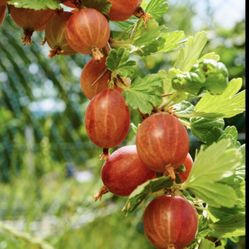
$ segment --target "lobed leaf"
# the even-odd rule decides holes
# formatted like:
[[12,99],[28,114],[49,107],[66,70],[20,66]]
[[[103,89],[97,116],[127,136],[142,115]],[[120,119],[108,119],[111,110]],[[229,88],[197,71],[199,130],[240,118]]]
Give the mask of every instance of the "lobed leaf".
[[167,12],[168,8],[168,4],[166,0],[150,0],[145,9],[145,12],[150,14],[154,19],[159,20],[161,19],[163,15]]
[[235,126],[227,126],[219,138],[219,140],[226,139],[230,139],[232,142],[234,146],[239,145],[239,142],[237,141],[238,139],[238,132]]
[[245,235],[245,211],[244,207],[242,208],[238,207],[232,208],[215,208],[211,207],[208,211],[212,216],[216,218],[216,219],[217,220],[208,226],[212,229],[211,230],[210,236],[214,236],[220,238],[220,237],[225,238],[236,237]]
[[150,19],[147,24],[146,27],[142,26],[141,27],[137,29],[135,34],[133,34],[132,41],[132,46],[134,46],[133,50],[137,52],[139,54],[145,56],[143,55],[148,55],[152,53],[154,53],[161,50],[161,46],[162,48],[165,43],[165,40],[163,36],[167,30],[165,26],[163,25],[159,26],[159,25],[154,19]]
[[220,59],[220,56],[214,52],[210,52],[210,53],[205,54],[199,59],[198,59],[197,63],[199,63],[207,59],[211,59],[217,61],[221,60]]
[[169,52],[175,49],[179,48],[179,46],[181,46],[183,42],[183,38],[185,37],[184,31],[175,31],[173,32],[168,32],[166,33],[162,36],[165,40],[165,42],[163,46],[160,50],[160,51],[165,52]]
[[210,183],[204,182],[195,183],[190,185],[189,189],[195,194],[195,196],[201,199],[213,207],[218,207],[218,208],[223,206],[228,207],[233,207],[236,203],[238,198],[233,188],[229,185],[215,182],[208,182]]
[[231,80],[228,84],[228,85],[222,94],[214,96],[207,92],[203,96],[197,104],[196,103],[195,110],[196,114],[201,116],[205,116],[229,118],[234,116],[245,111],[245,92],[244,90],[238,93],[238,92],[242,86],[242,80],[243,79],[239,78]]
[[142,78],[136,78],[129,88],[125,88],[124,95],[128,104],[134,109],[138,109],[141,112],[145,114],[150,114],[154,107],[158,106],[161,102],[162,100],[161,96],[163,91],[163,84],[161,78],[156,75],[152,74]]
[[213,118],[198,117],[194,117],[190,119],[191,130],[193,135],[195,136],[201,141],[207,144],[211,144],[213,142],[218,140],[222,134],[222,128],[223,130],[225,124],[223,119]]
[[123,76],[131,76],[135,70],[134,67],[136,64],[136,62],[134,61],[129,60],[129,51],[124,48],[120,48],[116,49],[112,49],[109,54],[106,61],[107,68],[114,73]]
[[197,61],[201,54],[208,40],[205,32],[200,32],[193,36],[189,37],[185,43],[185,46],[179,51],[174,67],[179,69],[183,72],[188,72]]
[[202,146],[200,151],[197,155],[192,168],[189,176],[187,180],[183,184],[183,188],[187,188],[199,198],[206,202],[211,206],[216,207],[232,207],[236,204],[237,200],[237,196],[234,188],[226,183],[222,183],[221,181],[229,177],[234,175],[236,168],[240,167],[242,162],[242,154],[239,149],[232,147],[232,141],[224,139],[212,144],[204,150]]

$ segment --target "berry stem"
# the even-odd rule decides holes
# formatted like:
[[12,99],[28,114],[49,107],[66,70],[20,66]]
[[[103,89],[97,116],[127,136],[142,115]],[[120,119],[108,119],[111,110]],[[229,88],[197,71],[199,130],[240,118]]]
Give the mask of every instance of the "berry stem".
[[100,156],[100,160],[107,160],[109,157],[109,149],[107,148],[103,148],[103,151],[101,155]]
[[91,50],[93,58],[98,61],[102,59],[104,56],[102,52],[101,53],[100,49],[96,48],[94,48]]
[[97,194],[96,193],[94,197],[95,201],[100,200],[101,200],[102,196],[110,191],[108,189],[106,186],[102,186],[98,193]]
[[126,48],[130,48],[131,46],[131,42],[130,40],[120,41],[118,40],[110,39],[110,46],[113,48],[117,48],[121,47]]
[[169,244],[171,245],[168,245],[167,249],[176,249],[174,245],[173,244]]
[[51,58],[57,55],[62,53],[62,51],[58,48],[54,48],[50,50],[48,57]]
[[174,169],[174,167],[170,164],[165,167],[165,171],[164,175],[169,176],[174,182],[176,178],[176,177]]
[[139,6],[135,11],[135,12],[132,14],[138,18],[143,20],[144,24],[146,25],[146,24],[151,17],[151,15],[145,12],[142,7]]
[[31,45],[32,41],[31,38],[34,31],[32,30],[24,29],[24,34],[22,38],[22,41],[24,45]]

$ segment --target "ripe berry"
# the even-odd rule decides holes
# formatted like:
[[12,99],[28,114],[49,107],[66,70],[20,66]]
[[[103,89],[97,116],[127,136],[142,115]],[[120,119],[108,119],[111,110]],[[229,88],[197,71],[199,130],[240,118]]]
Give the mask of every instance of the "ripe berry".
[[111,75],[111,72],[107,69],[105,63],[107,58],[103,58],[99,61],[93,59],[91,60],[87,63],[82,71],[80,79],[80,85],[83,92],[85,96],[89,99],[91,99],[97,94],[103,90],[108,88],[108,83],[110,79]]
[[105,148],[110,148],[118,145],[124,140],[128,133],[130,124],[130,117],[129,110],[127,106],[123,97],[118,90],[107,89],[102,91],[93,98],[87,108],[85,116],[85,125],[87,133],[92,142],[100,147]]
[[168,173],[174,180],[175,176],[174,173],[174,169],[178,168],[180,164],[182,164],[186,157],[189,150],[189,140],[187,132],[184,126],[180,122],[177,118],[172,115],[165,113],[156,113],[145,119],[142,123],[138,128],[136,139],[136,143],[138,151],[140,157],[149,168],[157,172]]
[[22,8],[15,8],[14,6],[10,5],[9,4],[9,8],[10,14],[15,23],[19,26],[23,28],[24,32],[24,36],[23,36],[22,40],[24,44],[31,44],[31,37],[34,31],[40,31],[44,30],[46,25],[49,20],[53,15],[56,12],[52,10],[37,10]]
[[116,21],[123,21],[129,19],[133,14],[139,5],[140,4],[140,0],[108,0],[111,2],[112,6],[110,10],[109,16],[111,20]]
[[51,49],[49,56],[50,57],[52,57],[58,54],[69,55],[76,53],[69,45],[67,41],[65,36],[66,34],[66,25],[68,20],[72,14],[68,12],[59,11],[50,19],[46,26],[45,33],[45,38],[47,42]]
[[146,235],[151,242],[156,248],[161,249],[183,249],[191,243],[195,238],[198,226],[198,216],[196,211],[194,207],[185,199],[179,196],[173,196],[167,195],[158,197],[151,202],[147,207],[144,213],[143,219],[144,225],[144,231]]
[[102,180],[106,188],[115,195],[126,196],[130,195],[133,190],[139,185],[155,177],[155,172],[154,172],[147,168],[145,164],[141,160],[138,156],[136,146],[134,145],[125,146],[120,148],[110,155],[108,159],[103,166],[102,171]]
[[103,56],[99,49],[104,48],[106,45],[110,36],[110,30],[108,22],[104,15],[94,9],[88,8],[83,8],[85,9],[75,10],[73,14],[69,19],[67,24],[67,28],[66,37],[69,44],[75,51],[85,54],[91,54],[97,59],[101,59]]

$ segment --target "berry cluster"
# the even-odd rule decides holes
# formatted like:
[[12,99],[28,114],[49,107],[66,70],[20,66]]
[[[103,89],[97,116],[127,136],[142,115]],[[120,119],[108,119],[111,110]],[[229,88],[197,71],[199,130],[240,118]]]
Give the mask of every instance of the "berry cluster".
[[[30,44],[32,33],[36,31],[45,31],[45,40],[51,48],[49,58],[59,54],[70,55],[78,52],[84,54],[90,54],[94,57],[85,65],[80,78],[80,85],[83,92],[90,101],[85,114],[85,125],[88,136],[92,142],[103,149],[103,159],[105,159],[101,175],[104,186],[96,196],[99,200],[104,193],[109,192],[121,196],[129,196],[139,185],[158,176],[164,175],[180,183],[186,180],[193,162],[189,153],[189,140],[187,130],[173,114],[164,112],[155,113],[143,120],[137,131],[136,138],[136,144],[122,147],[118,149],[110,155],[108,150],[121,144],[127,136],[130,125],[130,113],[122,93],[122,87],[114,83],[121,81],[124,85],[124,80],[118,76],[115,82],[110,84],[111,73],[106,66],[106,58],[111,47],[108,42],[111,36],[111,32],[108,20],[117,21],[125,21],[136,12],[141,17],[143,12],[139,6],[141,1],[137,0],[109,0],[112,5],[108,17],[95,9],[83,7],[80,0],[63,1],[62,3],[74,9],[70,13],[63,10],[36,10],[17,8],[8,4],[9,11],[14,22],[24,30],[23,44]],[[193,206],[185,199],[172,192],[152,200],[146,209],[144,215],[144,231],[148,238],[159,249],[181,249],[190,244],[194,239],[197,231],[198,219],[197,213]],[[0,5],[0,24],[4,17],[6,9],[6,1]],[[185,168],[185,173],[178,170],[183,164]]]

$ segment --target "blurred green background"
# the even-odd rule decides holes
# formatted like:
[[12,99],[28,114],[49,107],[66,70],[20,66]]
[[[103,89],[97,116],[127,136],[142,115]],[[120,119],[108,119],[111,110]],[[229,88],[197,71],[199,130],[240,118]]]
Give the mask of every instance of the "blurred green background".
[[[101,166],[99,155],[101,151],[88,140],[83,124],[84,114],[88,101],[81,93],[79,85],[79,77],[82,67],[89,60],[88,56],[77,55],[69,57],[59,56],[50,60],[47,56],[49,47],[40,45],[43,38],[42,34],[33,34],[34,44],[30,47],[22,46],[20,41],[21,30],[16,27],[8,16],[0,30],[0,249],[65,249],[92,249],[96,248],[109,249],[153,249],[143,234],[143,229],[141,221],[143,207],[135,213],[126,216],[120,211],[126,199],[114,197],[110,194],[105,195],[101,202],[93,202],[93,196],[102,185],[99,177]],[[216,51],[221,57],[221,61],[227,65],[231,77],[244,77],[245,59],[245,25],[243,12],[244,6],[244,1],[196,1],[186,0],[182,1],[172,0],[169,3],[169,10],[166,14],[164,20],[169,30],[184,30],[188,36],[200,30],[207,30],[210,41],[205,51]],[[168,68],[174,58],[173,54],[159,57],[151,56],[144,60],[145,69],[149,72],[156,72],[161,68]],[[225,121],[226,123],[236,125],[239,131],[239,139],[243,144],[245,139],[244,114]],[[229,243],[227,249],[240,249],[245,248],[243,239],[237,243]],[[123,144],[134,144],[134,135],[131,129],[127,139]],[[191,136],[191,142],[192,152],[200,144]],[[236,12],[233,7],[236,2],[239,7]],[[232,17],[226,7],[230,4],[231,13]]]

